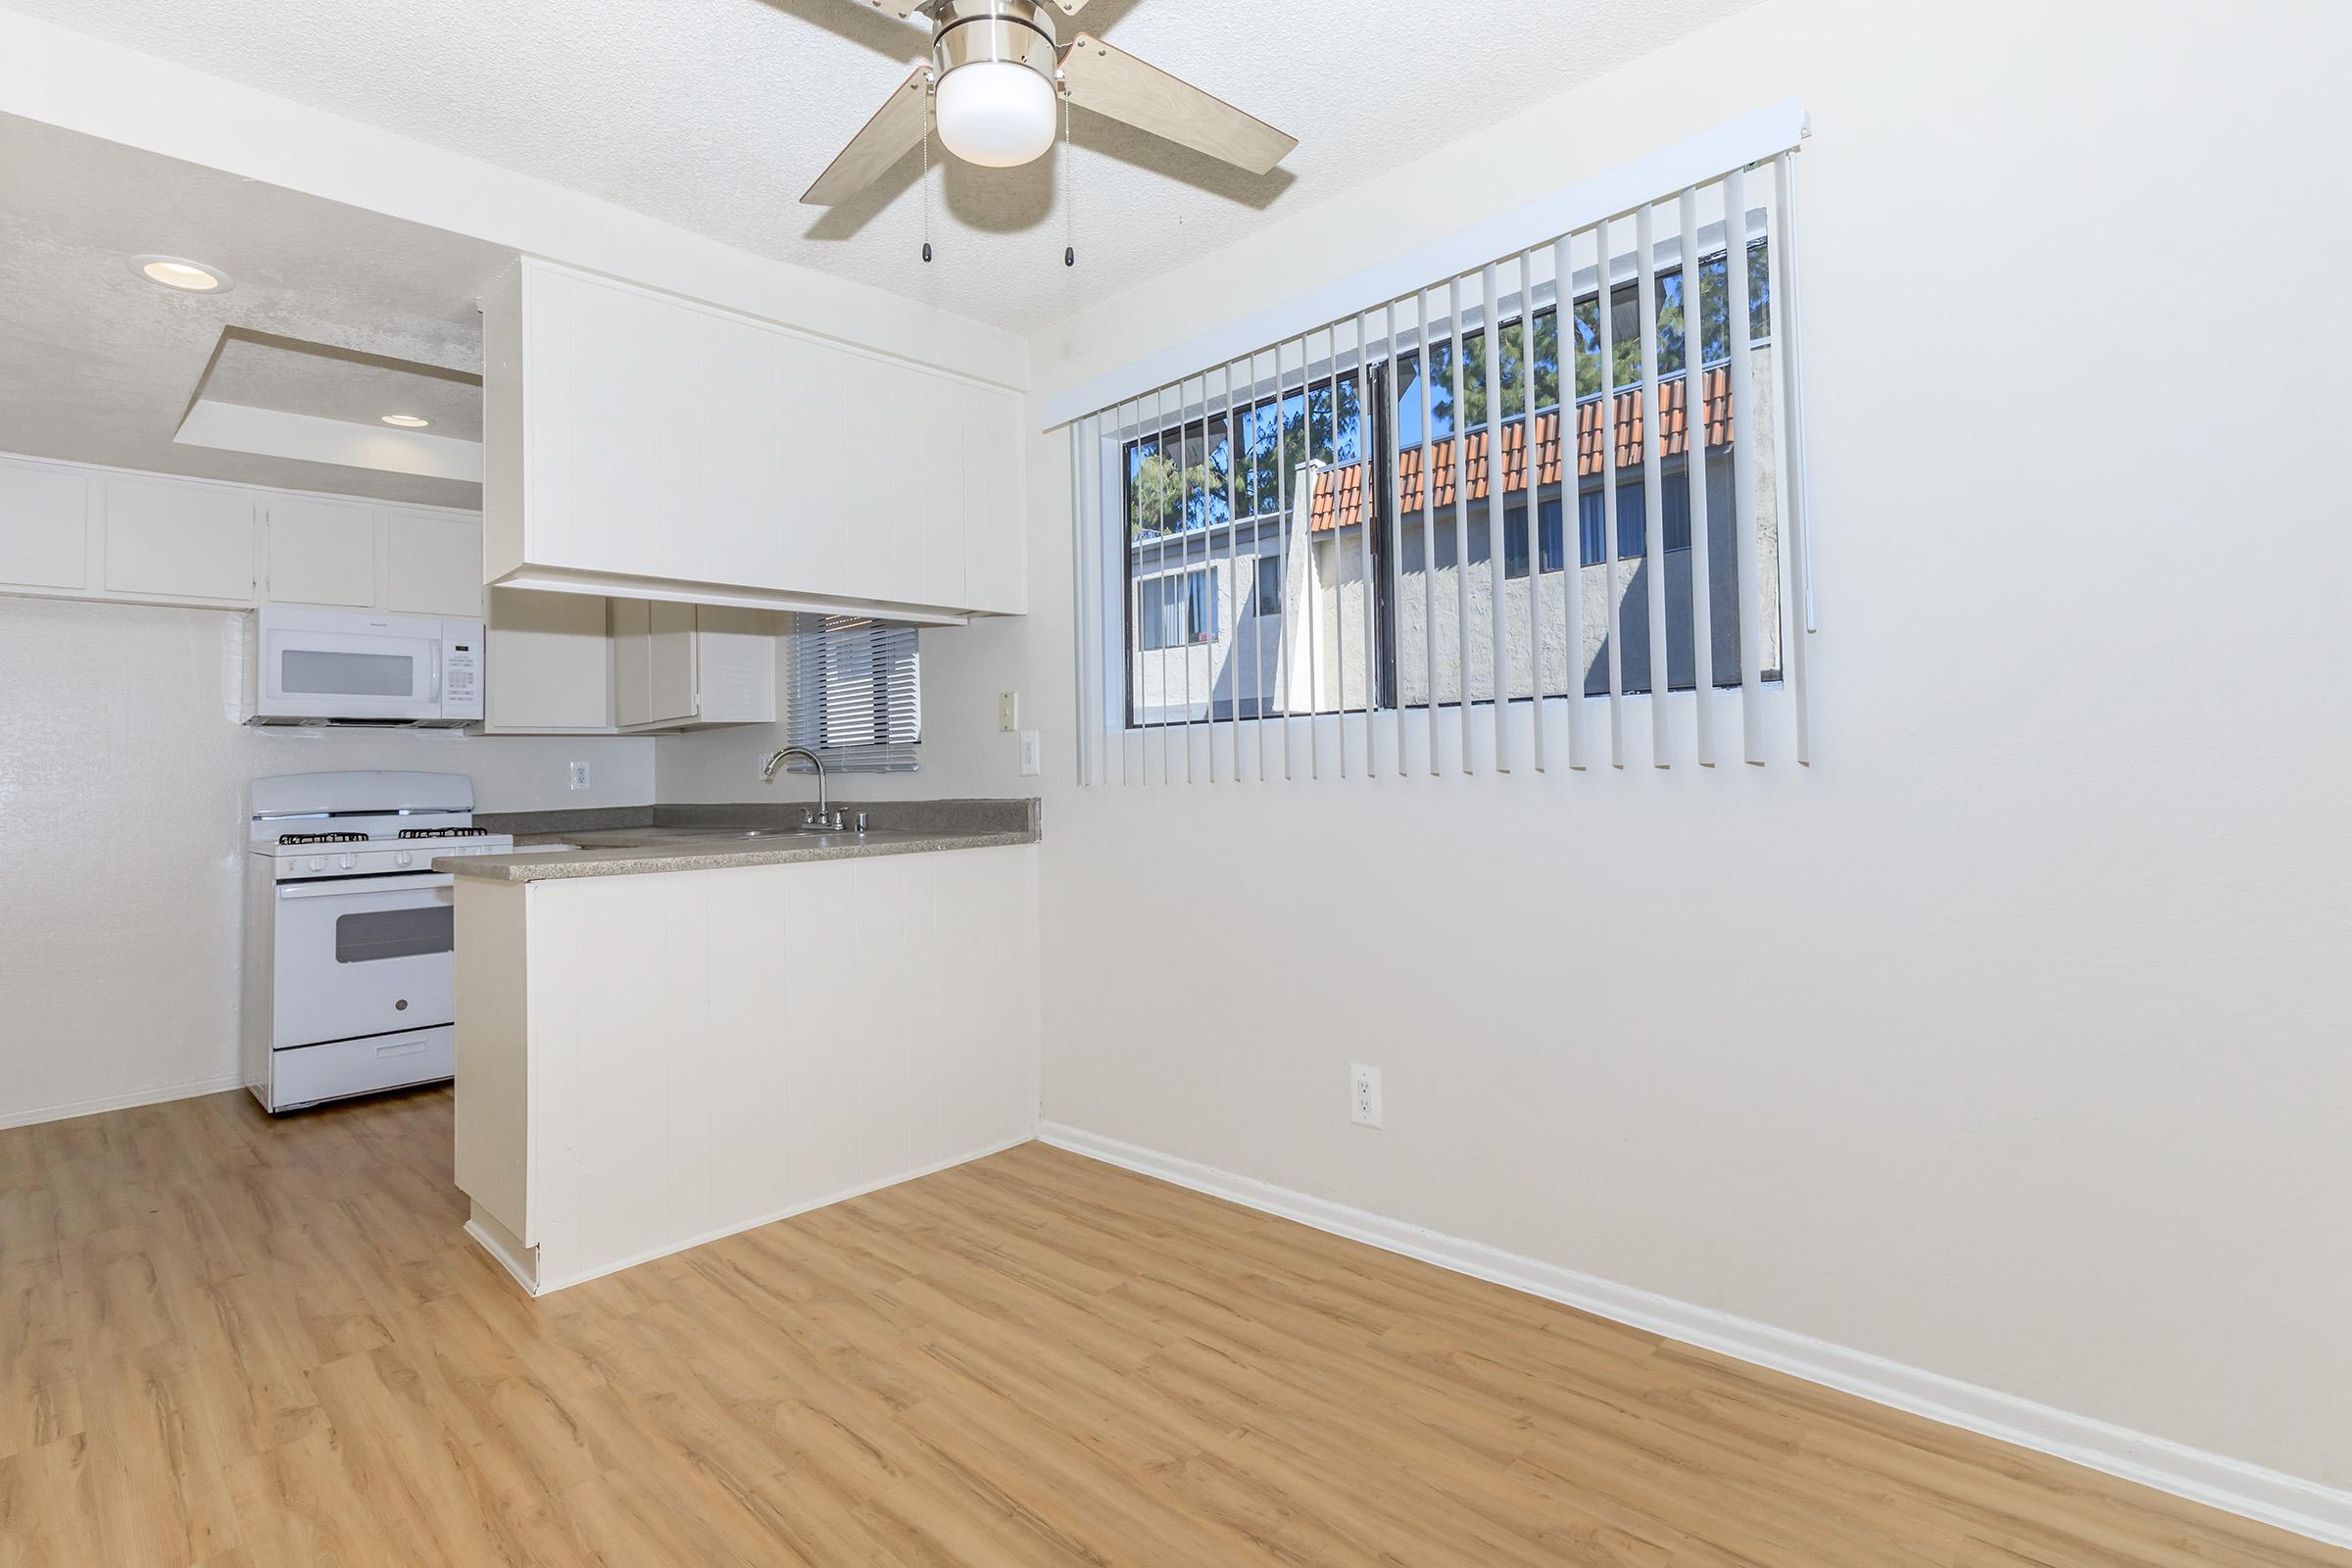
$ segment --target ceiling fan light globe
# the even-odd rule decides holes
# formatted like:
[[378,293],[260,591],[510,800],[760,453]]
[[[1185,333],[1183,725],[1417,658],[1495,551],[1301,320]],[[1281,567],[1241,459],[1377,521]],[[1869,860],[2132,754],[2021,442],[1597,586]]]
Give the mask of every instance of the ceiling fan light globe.
[[1051,81],[1031,67],[1006,61],[974,61],[947,73],[939,81],[933,106],[940,139],[950,152],[966,162],[985,167],[1009,168],[1033,162],[1051,149],[1055,135],[1055,91]]

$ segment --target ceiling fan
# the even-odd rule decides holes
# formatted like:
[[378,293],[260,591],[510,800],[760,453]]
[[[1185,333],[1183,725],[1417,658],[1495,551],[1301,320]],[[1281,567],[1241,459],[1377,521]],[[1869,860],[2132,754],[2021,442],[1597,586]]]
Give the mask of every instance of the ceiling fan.
[[1008,168],[1032,162],[1051,149],[1055,134],[1057,97],[1255,173],[1268,173],[1297,144],[1296,138],[1081,30],[1062,44],[1054,16],[1075,17],[1087,0],[850,0],[854,3],[927,23],[932,29],[931,60],[910,74],[803,196],[804,204],[833,206],[852,198],[906,155],[935,123],[941,142],[957,157],[984,167]]

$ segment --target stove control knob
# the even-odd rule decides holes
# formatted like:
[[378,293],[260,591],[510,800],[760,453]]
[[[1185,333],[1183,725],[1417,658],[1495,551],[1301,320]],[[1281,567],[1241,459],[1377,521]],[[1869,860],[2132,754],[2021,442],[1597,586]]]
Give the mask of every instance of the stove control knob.
[[396,862],[399,866],[406,867],[413,863],[414,857],[412,852],[402,851],[397,854]]
[[315,856],[308,858],[308,868],[313,871],[322,871],[325,865],[324,858]]
[[352,869],[356,867],[356,856],[349,853],[339,855],[339,868],[344,869]]

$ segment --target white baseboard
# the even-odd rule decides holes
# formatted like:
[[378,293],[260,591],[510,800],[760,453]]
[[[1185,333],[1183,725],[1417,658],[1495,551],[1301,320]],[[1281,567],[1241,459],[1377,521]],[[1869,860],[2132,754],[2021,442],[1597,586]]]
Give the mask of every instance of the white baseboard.
[[535,1260],[523,1255],[528,1251],[496,1220],[482,1212],[478,1203],[474,1203],[464,1230],[531,1296],[541,1294],[535,1275]]
[[2352,1492],[2343,1491],[1739,1317],[1056,1123],[1043,1122],[1038,1137],[1052,1146],[1788,1374],[1908,1412],[2050,1455],[2337,1546],[2352,1547]]
[[[515,1263],[494,1248],[488,1248],[535,1295],[542,1296],[791,1217],[957,1166],[1034,1141],[1033,1134],[1024,1134],[738,1223],[724,1226],[614,1260],[557,1275],[545,1273],[545,1246],[540,1246],[541,1261],[535,1280],[526,1279]],[[490,1246],[482,1235],[474,1231],[476,1241]]]
[[233,1074],[39,1107],[0,1113],[0,1130],[57,1121],[197,1097],[245,1087],[242,1073]]

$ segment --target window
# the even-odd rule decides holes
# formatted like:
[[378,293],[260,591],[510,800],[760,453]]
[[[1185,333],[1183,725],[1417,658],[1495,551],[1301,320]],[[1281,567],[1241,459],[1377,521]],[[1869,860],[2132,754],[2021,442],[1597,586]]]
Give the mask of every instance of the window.
[[1143,600],[1137,623],[1143,650],[1152,651],[1216,641],[1216,601],[1209,571],[1198,570],[1150,579],[1138,584]]
[[1263,615],[1279,614],[1282,607],[1283,581],[1280,560],[1273,555],[1261,555],[1256,558],[1256,613]]
[[[1102,748],[1125,765],[1132,734],[1248,718],[1301,719],[1317,769],[1333,730],[1356,738],[1332,755],[1400,761],[1409,730],[1425,766],[1437,766],[1439,710],[1453,710],[1453,765],[1466,766],[1475,708],[1497,766],[1544,758],[1546,724],[1565,724],[1577,766],[1589,765],[1584,695],[1610,701],[1609,760],[1623,766],[1621,698],[1747,689],[1752,700],[1721,707],[1758,753],[1761,687],[1785,685],[1790,597],[1804,576],[1783,536],[1800,525],[1801,453],[1793,405],[1793,276],[1788,270],[1789,143],[1632,212],[1586,225],[1462,271],[1464,242],[1428,247],[1454,269],[1427,284],[1078,420],[1081,580],[1098,585],[1100,618],[1081,594],[1082,703],[1101,697]],[[1263,768],[1294,727],[1181,739],[1182,771]],[[1672,766],[1675,742],[1662,700],[1645,712],[1654,761]],[[1697,760],[1714,762],[1712,699],[1700,710]],[[1622,185],[1595,186],[1590,211],[1619,213]]]
[[[787,634],[788,662],[786,730],[791,744],[819,753],[829,771],[859,772],[912,771],[918,767],[921,723],[917,633],[915,627],[850,616],[797,614]],[[797,759],[790,765],[792,771],[813,771]]]

